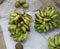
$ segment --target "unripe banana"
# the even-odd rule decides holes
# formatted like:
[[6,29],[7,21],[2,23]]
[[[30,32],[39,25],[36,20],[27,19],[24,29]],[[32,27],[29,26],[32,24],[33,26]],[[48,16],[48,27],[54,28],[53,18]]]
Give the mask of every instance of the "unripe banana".
[[27,31],[25,35],[24,33],[24,38],[23,36],[22,41],[25,40],[26,40],[27,37],[29,33]]
[[56,14],[54,15],[50,18],[55,18],[60,15]]
[[51,23],[52,23],[55,28],[57,25],[56,23],[52,21]]
[[46,22],[51,20],[52,19],[48,19],[44,18],[44,22],[45,20]]
[[14,11],[14,12],[19,15],[20,15],[20,12],[17,10]]
[[10,16],[15,17],[18,15],[15,13],[11,13]]
[[25,23],[24,26],[27,30],[29,27],[29,25],[28,27]]
[[21,31],[26,32],[26,28],[24,26],[20,28],[23,30]]
[[23,41],[22,38],[24,37],[23,33],[18,39],[18,41]]
[[42,28],[38,27],[37,26],[37,30],[40,30]]
[[60,35],[58,34],[53,37],[55,38],[51,38],[49,37],[48,39],[48,43],[49,49],[53,49],[51,48],[56,49],[60,49]]
[[41,16],[44,17],[45,16],[43,12],[41,10]]
[[52,10],[50,14],[50,16],[53,16],[55,12],[55,10]]
[[55,47],[56,46],[54,42],[53,43],[50,37],[48,40],[50,46]]
[[17,24],[19,28],[21,25],[20,23]]
[[51,23],[49,23],[49,26],[52,31],[53,27]]
[[42,23],[42,19],[40,22],[40,20],[36,18],[37,19],[34,19],[40,23]]
[[58,42],[60,46],[60,33],[58,36]]
[[38,29],[35,31],[41,32],[43,30],[38,30]]
[[48,30],[44,29],[43,32],[46,32]]
[[[34,15],[36,16],[35,21],[36,22],[37,22],[38,25],[39,23],[39,26],[38,27],[41,26],[41,23],[42,25],[43,26],[39,29],[41,30],[43,31],[41,32],[46,32],[53,29],[58,28],[60,28],[58,26],[60,25],[59,19],[60,21],[59,17],[60,19],[59,13],[54,7],[48,6],[49,7],[45,7],[40,10],[39,11],[39,12]],[[37,31],[38,29],[37,27],[34,28],[36,28]],[[45,23],[44,25],[43,23],[44,21]],[[36,27],[36,25],[36,23],[35,22],[35,25]],[[56,20],[56,21],[55,22],[55,20]],[[58,24],[59,22],[59,25]],[[48,25],[45,25],[46,24]]]
[[[29,23],[29,21],[25,20],[27,19],[22,18],[26,24],[28,25]],[[27,22],[28,23],[26,23],[26,22]]]
[[49,30],[49,26],[47,24],[46,26],[46,30],[48,31]]
[[35,28],[40,27],[39,25],[41,24],[37,25],[39,24],[35,24],[34,26]]
[[55,45],[58,46],[58,35],[55,35]]
[[37,14],[35,14],[36,18],[41,19],[43,18],[41,17],[40,16],[37,12]]
[[24,11],[20,12],[16,10],[15,9],[14,14],[13,12],[10,16],[9,24],[9,28],[8,28],[11,34],[11,37],[13,37],[15,41],[24,42],[22,41],[26,40],[26,38],[27,38],[30,31],[30,26],[33,19],[32,18],[32,17],[23,10]]
[[20,16],[18,15],[17,15],[14,20],[17,21],[18,20]]
[[50,9],[48,12],[47,10],[47,16],[52,17],[50,15],[51,11]]

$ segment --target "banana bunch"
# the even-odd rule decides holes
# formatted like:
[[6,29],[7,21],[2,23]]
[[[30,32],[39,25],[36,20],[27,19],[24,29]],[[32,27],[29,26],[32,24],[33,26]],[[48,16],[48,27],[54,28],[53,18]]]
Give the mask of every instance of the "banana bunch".
[[36,18],[35,19],[35,23],[34,27],[35,27],[37,32],[46,32],[53,29],[60,27],[60,21],[59,23],[60,19],[60,15],[59,12],[53,7],[50,6],[43,8],[40,10],[38,11],[40,12],[35,14]]
[[54,38],[50,38],[49,36],[48,43],[49,49],[60,49],[60,34],[57,34],[57,36],[56,34]]
[[23,10],[20,12],[17,10],[15,10],[13,14],[12,12],[10,15],[9,26],[8,30],[10,31],[11,35],[14,39],[15,41],[19,41],[24,42],[22,41],[26,40],[27,37],[30,31],[30,29],[31,23],[33,19],[32,18],[29,14],[25,14],[27,13]]

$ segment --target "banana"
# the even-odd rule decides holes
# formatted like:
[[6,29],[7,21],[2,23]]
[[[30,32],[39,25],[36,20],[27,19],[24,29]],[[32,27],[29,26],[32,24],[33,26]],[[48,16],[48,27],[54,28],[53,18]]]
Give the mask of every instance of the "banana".
[[42,23],[42,20],[40,20],[36,18],[35,20],[39,22],[40,23]]
[[50,19],[44,18],[45,23],[46,22],[52,20]]
[[28,25],[29,23],[29,21],[25,20],[27,19],[22,18],[24,22]]
[[40,25],[36,24],[33,26],[37,28],[37,27]]
[[40,27],[41,28],[43,28],[45,26],[41,24]]
[[14,19],[16,22],[18,20],[20,16],[18,14]]
[[26,13],[23,9],[20,13],[21,15],[25,15]]
[[16,17],[18,15],[15,13],[11,13],[10,16],[12,17]]
[[40,30],[40,27],[37,27],[37,30]]
[[10,19],[9,24],[12,24],[15,20],[14,19]]
[[18,25],[18,29],[21,25],[20,23],[16,24]]
[[51,22],[55,28],[57,25],[55,22],[51,21]]
[[[60,27],[58,24],[60,24],[59,21],[60,20],[59,17],[59,13],[54,7],[48,6],[49,7],[45,7],[40,10],[39,11],[39,12],[35,14],[36,18],[35,17],[35,22],[37,22],[37,24],[43,24],[42,25],[43,26],[40,28],[42,31],[43,32],[48,32],[46,31],[51,30],[57,28],[58,28],[58,25]],[[45,24],[42,23],[45,22]],[[41,26],[41,25],[38,26],[38,27]],[[38,28],[36,27],[35,27],[36,29]],[[47,24],[47,25],[46,26],[46,24]]]
[[16,28],[16,34],[19,34],[20,30],[19,28]]
[[45,17],[43,10],[43,9],[39,12],[41,12],[41,16],[44,17]]
[[53,27],[51,23],[47,23],[49,24],[49,27],[52,31]]
[[25,23],[24,26],[27,30],[29,27],[29,25],[28,27]]
[[[51,48],[56,49],[60,49],[60,34],[58,34],[53,37],[55,38],[50,38],[50,36],[48,42],[49,44],[48,45],[50,49],[53,49]],[[51,44],[52,41],[53,44]],[[54,45],[55,45],[55,46],[54,47]]]
[[26,28],[23,26],[22,25],[21,30],[24,32],[26,32]]
[[54,15],[50,18],[55,18],[60,15],[56,14]]
[[18,39],[18,41],[23,41],[22,38],[24,37],[23,33]]
[[14,41],[18,41],[18,38],[16,37],[15,36]]
[[16,34],[12,31],[11,34],[12,35]]
[[23,37],[22,40],[23,41],[24,39],[25,41],[29,33],[27,32],[26,32]]
[[45,30],[44,28],[43,32],[47,32],[46,28]]
[[55,44],[57,47],[59,43],[58,42],[58,35],[55,35],[54,40],[55,38]]
[[50,6],[46,7],[46,10],[49,11],[50,10]]
[[53,16],[55,12],[55,10],[52,10],[50,14],[50,16]]
[[43,31],[39,29],[40,30],[36,29],[36,31],[41,32]]
[[9,28],[11,30],[15,30],[17,26],[15,25],[10,25]]
[[47,7],[46,9],[47,17],[49,15],[48,12],[51,13],[49,12],[50,8],[51,7]]
[[27,14],[28,17],[31,21],[32,23],[33,20],[31,16]]
[[60,46],[60,33],[58,36],[58,42]]
[[17,10],[14,11],[14,12],[19,15],[20,15],[20,12]]
[[50,37],[48,40],[50,46],[55,47],[56,46],[54,42],[53,43]]
[[50,9],[47,13],[47,16],[51,17],[50,16],[51,11]]
[[42,17],[38,14],[34,15],[37,17],[35,18],[42,19]]
[[47,24],[46,26],[46,30],[48,31],[49,30],[49,26]]
[[24,18],[28,21],[31,22],[31,20],[27,17]]

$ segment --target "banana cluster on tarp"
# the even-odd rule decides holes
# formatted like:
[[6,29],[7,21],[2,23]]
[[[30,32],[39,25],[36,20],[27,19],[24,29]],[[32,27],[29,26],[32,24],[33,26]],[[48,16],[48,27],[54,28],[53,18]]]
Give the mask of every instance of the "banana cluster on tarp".
[[39,9],[39,12],[35,14],[36,18],[35,20],[35,24],[34,27],[35,27],[37,32],[46,32],[53,29],[60,27],[60,21],[59,23],[60,19],[60,15],[59,12],[53,7],[49,6],[44,8],[43,7],[40,11]]
[[56,34],[54,38],[49,37],[48,42],[49,49],[60,49],[60,34],[57,34],[57,36]]
[[11,35],[14,39],[16,41],[22,41],[26,40],[27,37],[30,31],[30,26],[32,21],[32,17],[28,14],[26,14],[26,13],[23,9],[20,13],[18,10],[15,10],[13,14],[12,12],[10,15],[9,26],[9,30],[11,34]]

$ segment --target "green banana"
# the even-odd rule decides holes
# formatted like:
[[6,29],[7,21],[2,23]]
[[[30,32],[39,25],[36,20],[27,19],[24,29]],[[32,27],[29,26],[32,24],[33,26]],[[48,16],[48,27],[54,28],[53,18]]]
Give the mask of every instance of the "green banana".
[[17,21],[18,20],[20,16],[18,15],[17,15],[14,20]]
[[14,11],[14,12],[19,15],[20,15],[20,12],[17,10]]
[[52,10],[50,14],[50,16],[54,16],[53,15],[55,12],[55,10]]
[[23,36],[22,41],[25,40],[26,40],[27,37],[29,33],[27,31],[25,35],[24,33],[24,38]]
[[49,36],[48,40],[48,45],[49,49],[60,49],[60,34],[58,34],[53,37],[55,38],[50,38]]
[[33,19],[32,20],[32,16],[28,14],[24,11],[19,12],[18,10],[15,10],[13,14],[12,12],[10,15],[9,25],[8,29],[11,34],[11,37],[13,37],[15,41],[21,42],[25,41],[28,36],[28,35],[30,31],[30,26]]
[[46,30],[48,31],[49,30],[49,26],[47,24],[46,26]]
[[58,42],[60,46],[60,33],[58,36]]
[[50,24],[49,22],[49,27],[52,31],[53,27],[51,23]]
[[54,15],[50,18],[55,18],[60,15],[56,14]]
[[58,46],[58,35],[55,35],[55,45]]
[[53,22],[51,22],[54,27],[58,26],[57,25],[56,23],[52,21]]
[[54,42],[53,43],[50,37],[48,40],[50,46],[55,47],[56,46]]
[[[53,7],[49,6],[48,7],[44,7],[40,10],[39,11],[39,12],[35,14],[36,18],[35,19],[35,25],[33,26],[36,26],[38,24],[40,25],[34,28],[37,30],[38,30],[38,27],[41,26],[42,23],[42,27],[39,29],[43,31],[41,32],[46,32],[50,30],[52,30],[56,28],[60,28],[58,27],[60,24],[59,19],[60,21],[59,17],[60,18],[59,14],[60,16],[59,12]],[[44,26],[43,22],[46,22],[44,23],[48,25],[45,25]],[[55,20],[56,20],[56,21],[55,22]],[[36,23],[37,21],[37,24]],[[59,25],[58,26],[58,24],[59,24]]]
[[18,15],[15,13],[11,13],[10,16],[15,17]]

